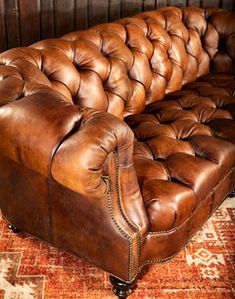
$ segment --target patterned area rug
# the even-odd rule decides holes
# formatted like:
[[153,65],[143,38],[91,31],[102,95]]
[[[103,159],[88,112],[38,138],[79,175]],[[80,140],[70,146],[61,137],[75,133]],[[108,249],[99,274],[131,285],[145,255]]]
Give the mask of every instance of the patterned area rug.
[[[235,202],[235,198],[227,199],[214,215],[197,234],[189,245],[174,259],[167,263],[146,268],[138,282],[138,288],[127,299],[164,299],[168,298],[175,299],[195,298],[200,299],[220,299],[235,298]],[[31,237],[14,234],[8,230],[4,221],[0,218],[0,299],[74,299],[81,298],[85,299],[102,298],[110,299],[115,297],[112,293],[109,281],[109,275],[81,260],[71,256]]]

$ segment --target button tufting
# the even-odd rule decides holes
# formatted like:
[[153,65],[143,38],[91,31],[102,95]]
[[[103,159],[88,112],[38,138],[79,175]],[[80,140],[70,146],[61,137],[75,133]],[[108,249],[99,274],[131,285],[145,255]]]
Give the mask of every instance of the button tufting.
[[[133,130],[138,140],[142,140],[141,146],[134,153],[137,173],[152,227],[153,232],[168,230],[181,224],[189,215],[180,215],[176,213],[174,223],[172,207],[180,203],[173,194],[171,196],[167,213],[161,202],[164,198],[159,184],[163,185],[171,191],[171,186],[178,188],[186,188],[187,192],[192,192],[191,200],[186,204],[192,204],[192,208],[217,184],[218,180],[226,175],[235,164],[235,145],[229,142],[218,140],[216,135],[235,142],[235,117],[234,113],[235,98],[227,94],[231,84],[234,80],[230,75],[220,74],[209,74],[198,78],[196,82],[186,85],[184,91],[169,93],[164,100],[147,106],[143,115],[133,115],[128,118],[127,122]],[[230,84],[223,83],[223,87],[219,88],[205,82],[212,77],[216,80],[220,78]],[[203,90],[206,96],[200,96],[193,94],[194,89]],[[159,221],[164,216],[167,220],[164,227],[160,226]],[[162,182],[167,182],[172,185],[168,185]],[[185,112],[190,113],[185,117]],[[177,110],[179,115],[175,117]],[[142,156],[140,164],[140,156]]]

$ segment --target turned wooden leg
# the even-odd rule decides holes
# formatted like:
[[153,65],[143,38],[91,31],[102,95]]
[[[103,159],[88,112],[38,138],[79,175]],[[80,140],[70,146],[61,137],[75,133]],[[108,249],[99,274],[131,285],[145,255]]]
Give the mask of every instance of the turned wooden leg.
[[10,224],[8,224],[8,229],[12,230],[12,232],[16,234],[20,232],[14,225]]
[[113,286],[113,291],[118,297],[119,298],[123,298],[123,299],[128,297],[132,292],[136,285],[136,281],[133,281],[133,282],[129,284],[118,279],[112,276],[110,276],[110,280]]
[[229,195],[229,197],[235,197],[235,188]]

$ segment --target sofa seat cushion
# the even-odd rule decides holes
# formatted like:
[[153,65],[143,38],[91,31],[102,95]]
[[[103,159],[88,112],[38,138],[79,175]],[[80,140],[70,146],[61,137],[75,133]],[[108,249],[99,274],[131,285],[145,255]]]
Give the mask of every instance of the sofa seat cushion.
[[167,95],[163,101],[154,103],[146,107],[144,113],[127,117],[126,121],[132,129],[135,135],[134,162],[140,186],[151,225],[151,232],[169,231],[181,225],[190,217],[201,201],[209,196],[211,192],[219,183],[235,166],[235,80],[233,76],[222,74],[210,74],[200,78],[196,81],[188,84],[181,90]]

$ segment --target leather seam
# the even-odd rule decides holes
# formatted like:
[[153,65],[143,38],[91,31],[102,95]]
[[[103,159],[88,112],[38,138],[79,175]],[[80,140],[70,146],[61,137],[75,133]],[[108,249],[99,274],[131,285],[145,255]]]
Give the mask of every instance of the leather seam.
[[[119,182],[119,161],[118,152],[116,151],[114,151],[115,162],[116,182],[116,188],[118,203],[119,210],[120,210],[123,217],[127,223],[130,228],[137,234],[137,256],[136,267],[138,270],[140,258],[141,242],[141,239],[139,231],[137,227],[133,225],[133,224],[126,214],[124,210],[122,205],[120,191]],[[130,253],[130,262],[132,265],[132,267],[134,267],[133,262],[133,244],[131,244],[132,248],[132,250]],[[129,276],[130,278],[130,273]]]
[[198,64],[199,64],[198,60],[196,56],[189,52],[188,51],[186,47],[186,53],[195,59],[197,63],[197,71],[198,69]]
[[117,195],[118,201],[118,205],[120,210],[123,217],[126,221],[128,225],[134,232],[138,232],[138,228],[134,226],[126,214],[123,208],[121,201],[121,197],[119,183],[119,159],[117,151],[114,151],[115,163],[115,169],[116,175],[115,173],[116,178],[115,183]]
[[51,181],[55,182],[55,180],[53,177],[51,172],[52,168],[52,164],[56,154],[63,143],[66,140],[72,135],[74,134],[74,130],[75,130],[77,126],[77,122],[80,122],[81,120],[81,116],[80,119],[74,123],[70,131],[66,134],[61,139],[55,146],[51,154],[48,165],[47,169],[48,179],[47,187],[48,197],[48,203],[49,221],[50,229],[51,233],[50,236],[53,241],[54,241],[53,232],[53,227],[52,214],[53,212],[52,205],[51,190],[50,185],[51,187]]
[[128,246],[128,261],[129,259],[128,268],[128,280],[130,280],[131,274],[132,257],[133,247],[133,242],[131,237],[126,233],[124,231],[118,224],[114,216],[112,204],[112,198],[111,193],[112,195],[111,183],[110,185],[111,180],[109,176],[108,179],[108,183],[109,185],[107,194],[108,208],[109,214],[112,220],[112,221],[117,229],[121,234],[123,237],[129,241]]

